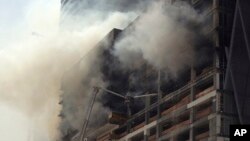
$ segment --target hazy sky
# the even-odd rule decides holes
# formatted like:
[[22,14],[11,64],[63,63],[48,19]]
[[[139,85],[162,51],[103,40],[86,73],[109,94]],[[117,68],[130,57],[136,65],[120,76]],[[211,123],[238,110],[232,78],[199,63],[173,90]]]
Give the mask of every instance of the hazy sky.
[[[0,103],[0,114],[1,112],[0,121],[0,136],[2,141],[17,141],[17,139],[21,141],[28,141],[28,133],[26,117],[20,113],[14,108],[7,105],[3,104]],[[1,46],[6,39],[6,38],[10,38],[10,37],[14,30],[16,26],[20,26],[22,21],[25,21],[21,18],[23,18],[25,14],[25,10],[29,4],[31,0],[0,0],[0,44]],[[22,127],[23,128],[18,128],[18,127]],[[11,133],[15,133],[16,134],[11,134]]]
[[[16,40],[21,33],[28,32],[32,33],[33,32],[41,32],[41,30],[48,29],[57,24],[55,19],[59,17],[60,7],[60,0],[0,0],[0,47],[3,46],[2,44],[11,40],[9,39]],[[45,27],[41,27],[41,22],[43,22]]]
[[2,39],[7,37],[5,36],[8,36],[13,33],[16,28],[21,26],[24,24],[25,18],[25,13],[27,9],[31,2],[31,0],[0,0],[0,38]]
[[31,0],[0,0],[0,22],[1,28],[8,27],[9,25],[9,24],[14,26],[15,24],[23,18],[25,13],[25,9],[27,9],[27,6],[30,4]]
[[[8,48],[8,45],[19,40],[24,40],[19,37],[25,34],[30,34],[33,32],[41,32],[45,29],[49,29],[55,26],[57,20],[51,20],[52,18],[55,19],[55,15],[58,19],[60,10],[60,0],[0,0],[0,53],[4,52],[4,48]],[[31,129],[32,121],[29,120],[29,117],[25,117],[25,115],[18,109],[19,108],[9,104],[8,101],[0,101],[0,138],[1,141],[30,141],[29,138],[32,134]],[[42,22],[41,21],[45,24],[37,24]],[[0,92],[0,99],[2,97]],[[3,68],[3,64],[0,64],[1,65]]]

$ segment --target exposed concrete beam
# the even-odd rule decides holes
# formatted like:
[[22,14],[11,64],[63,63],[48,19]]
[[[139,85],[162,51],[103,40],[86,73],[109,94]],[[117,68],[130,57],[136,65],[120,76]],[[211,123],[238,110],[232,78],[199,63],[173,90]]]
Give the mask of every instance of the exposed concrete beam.
[[118,140],[119,141],[127,141],[133,137],[141,133],[145,132],[149,129],[157,125],[157,121],[153,121],[155,122],[151,122],[150,124],[146,125],[143,127],[131,133],[130,133],[124,137]]
[[204,96],[200,98],[199,98],[192,102],[187,105],[187,108],[190,108],[198,105],[202,103],[207,100],[208,100],[213,97],[215,97],[217,93],[215,89],[214,91],[213,91],[208,94],[207,94]]
[[205,122],[209,122],[208,121],[215,118],[216,117],[216,113],[212,114],[210,114],[210,115],[199,120],[194,123],[184,127],[180,128],[178,128],[178,130],[173,131],[166,135],[163,136],[158,140],[161,141],[168,139],[173,136],[175,136],[184,132],[188,131],[190,128],[195,127],[201,126],[202,125],[207,123]]

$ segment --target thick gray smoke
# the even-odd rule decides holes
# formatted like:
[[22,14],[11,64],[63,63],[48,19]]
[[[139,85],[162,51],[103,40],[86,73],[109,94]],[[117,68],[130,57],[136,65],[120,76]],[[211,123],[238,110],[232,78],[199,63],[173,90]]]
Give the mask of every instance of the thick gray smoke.
[[[196,39],[198,35],[194,29],[195,25],[199,25],[203,21],[202,16],[197,13],[193,8],[186,3],[181,3],[177,2],[172,5],[166,2],[151,2],[149,6],[147,1],[143,4],[138,1],[131,2],[118,0],[118,1],[86,1],[67,1],[64,7],[65,12],[62,16],[62,27],[72,30],[79,31],[89,29],[94,24],[103,24],[103,20],[107,19],[110,14],[115,17],[113,23],[119,21],[125,17],[131,17],[128,19],[135,19],[136,12],[140,16],[127,28],[123,31],[119,37],[118,41],[115,42],[113,55],[119,58],[119,60],[123,65],[124,70],[134,69],[145,60],[152,66],[165,72],[171,77],[175,77],[183,70],[189,67],[193,62],[195,58],[195,49]],[[112,62],[106,63],[105,60],[100,61],[102,58],[98,48],[93,50],[67,72],[65,72],[62,89],[62,103],[63,107],[61,115],[63,117],[60,128],[64,136],[71,133],[75,130],[80,130],[82,125],[85,114],[92,92],[93,86],[105,86],[109,85],[109,80],[102,80],[104,72],[101,72],[100,68],[103,64],[100,62],[108,64]],[[103,107],[102,102],[96,102],[91,120],[94,124],[89,124],[93,127],[99,123],[101,118],[93,119],[99,115],[105,115],[109,109]],[[129,85],[136,85],[138,82],[138,76],[129,75]],[[128,23],[124,21],[118,23],[122,25],[128,25]],[[125,15],[120,11],[129,11]],[[112,64],[114,70],[117,64]],[[112,76],[108,78],[112,80]],[[108,74],[114,71],[112,71],[107,73]]]
[[[67,134],[67,132],[74,130],[80,130],[85,117],[85,113],[88,107],[89,102],[93,93],[93,86],[101,86],[105,87],[106,83],[102,79],[102,74],[100,68],[99,52],[100,48],[97,46],[89,51],[80,61],[75,64],[64,73],[62,81],[62,86],[61,91],[62,89],[61,102],[63,108],[60,115],[62,118],[61,126],[60,128],[63,134]],[[97,100],[92,113],[91,121],[98,122],[98,120],[92,119],[99,116],[94,115],[98,113],[106,114],[108,110],[101,105]]]
[[[91,97],[93,90],[93,86],[100,86],[105,87],[108,82],[104,82],[102,79],[102,74],[100,68],[100,62],[101,56],[100,52],[100,48],[97,44],[95,47],[93,45],[91,50],[85,54],[83,56],[80,61],[75,63],[71,68],[64,73],[62,81],[62,91],[61,98],[62,110],[60,114],[62,118],[60,125],[61,135],[66,141],[65,136],[76,130],[80,130],[84,120],[89,101]],[[108,6],[103,3],[94,3],[83,1],[68,1],[63,7],[63,12],[61,16],[61,27],[67,30],[80,32],[87,31],[100,34],[107,34],[112,28],[125,28],[130,22],[134,20],[137,14],[134,12],[123,12],[115,9],[118,7],[112,7],[108,10],[104,7]],[[103,115],[107,115],[109,108],[104,108],[100,101],[100,96],[98,96],[92,114],[90,122],[90,127],[92,127],[100,124],[104,118],[99,118],[100,112],[102,116]],[[106,46],[109,46],[109,40],[103,40],[101,44],[106,44]],[[102,28],[102,30],[96,30],[95,26]],[[92,38],[86,37],[91,42]],[[99,6],[91,7],[96,4]]]
[[[59,27],[60,7],[60,1],[56,0],[40,0],[32,2],[25,11],[25,17],[21,17],[25,21],[25,25],[20,28],[16,25],[15,35],[20,35],[15,40],[11,37],[4,37],[5,42],[1,42],[0,59],[1,68],[0,73],[1,80],[0,81],[0,104],[20,112],[29,121],[26,126],[15,126],[21,131],[31,128],[28,132],[33,138],[29,140],[44,141],[54,141],[61,137],[58,129],[62,119],[58,117],[62,107],[58,104],[61,99],[62,90],[61,86],[63,77],[66,71],[84,56],[89,53],[106,34],[115,27],[122,28],[128,23],[132,21],[134,14],[117,12],[107,13],[104,19],[100,16],[88,17],[83,18],[81,24],[90,21],[96,21],[89,24],[84,24],[77,27],[83,27],[79,30],[70,31]],[[73,88],[85,83],[92,84],[91,82],[98,84],[102,84],[98,70],[96,66],[96,72],[92,72],[95,77],[90,79],[88,67],[93,65],[96,61],[92,60],[97,56],[93,54],[94,55],[81,61],[80,69],[81,73],[75,73],[74,78],[82,78],[84,81],[70,80],[72,88]],[[75,91],[79,90],[77,94],[73,93],[67,93],[64,103],[68,105],[74,104],[76,99],[81,103],[88,101],[88,96],[90,89],[89,85]],[[71,109],[65,109],[67,116],[68,123],[72,124],[71,126],[78,128],[81,123],[74,123],[76,116],[79,120],[83,120],[83,113],[85,108],[82,104],[78,104],[79,108],[75,110],[75,118],[69,117]],[[19,134],[11,131],[6,131],[12,136]],[[16,136],[12,141],[22,140]],[[12,121],[12,124],[17,125],[16,121]],[[102,107],[97,103],[97,109]],[[0,140],[7,141],[7,137]],[[23,140],[26,141],[25,137]]]
[[[111,14],[116,13],[127,13],[128,17],[134,18],[135,14],[135,13],[139,13],[142,9],[138,10],[140,5],[140,8],[146,6],[149,0],[65,0],[61,2],[63,3],[62,10],[61,18],[62,26],[65,28],[76,30],[82,30],[95,23],[101,22],[105,19]],[[126,25],[126,23],[122,23],[122,25]]]
[[[127,29],[120,39],[115,45],[115,49],[114,53],[124,65],[125,68],[129,68],[134,60],[141,57],[158,69],[166,69],[171,75],[175,75],[185,67],[190,65],[192,61],[194,53],[193,47],[195,33],[185,24],[189,21],[196,23],[200,18],[192,8],[185,4],[169,5],[159,2],[154,3],[153,6],[147,7],[148,0],[91,0],[68,0],[67,4],[63,6],[63,13],[60,15],[60,5],[58,0],[53,0],[53,5],[48,5],[52,0],[39,0],[33,3],[27,11],[27,26],[21,30],[16,30],[16,34],[21,35],[16,41],[11,38],[4,39],[9,42],[0,45],[5,47],[0,52],[0,62],[1,66],[0,73],[0,103],[13,108],[22,113],[30,122],[28,126],[32,127],[31,133],[35,141],[53,141],[64,136],[59,133],[58,127],[64,135],[75,129],[80,130],[83,121],[93,86],[97,85],[106,86],[110,82],[104,82],[100,70],[100,55],[99,49],[93,49],[103,38],[113,27],[124,29],[137,15],[141,15],[131,27]],[[92,116],[92,121],[98,121],[93,118],[101,113],[105,114],[110,110],[103,107],[98,98]],[[58,104],[62,99],[62,107]],[[61,113],[62,118],[57,117]],[[18,127],[21,131],[24,127]]]
[[195,32],[192,28],[188,27],[188,23],[197,24],[201,22],[201,16],[197,14],[195,10],[185,3],[177,3],[173,4],[173,5],[161,2],[156,2],[147,8],[146,12],[141,15],[136,21],[136,22],[127,29],[120,39],[115,45],[115,49],[114,53],[126,67],[133,66],[134,60],[138,60],[141,57],[156,68],[163,70],[167,72],[172,76],[176,76],[179,72],[191,65],[195,52],[194,46],[195,44],[195,36],[197,36]]

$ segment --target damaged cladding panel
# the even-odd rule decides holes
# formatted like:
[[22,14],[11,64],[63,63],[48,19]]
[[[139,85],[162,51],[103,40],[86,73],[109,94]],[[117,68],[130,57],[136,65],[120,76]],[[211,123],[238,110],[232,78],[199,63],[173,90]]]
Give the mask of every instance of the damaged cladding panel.
[[[249,54],[248,31],[247,27],[241,26],[243,21],[246,25],[247,20],[245,20],[246,11],[244,5],[250,4],[245,0],[241,2],[235,0],[231,1],[223,0],[191,0],[191,2],[196,9],[204,8],[204,5],[209,5],[207,17],[210,23],[207,30],[209,36],[213,42],[211,47],[214,51],[212,60],[200,66],[188,68],[186,72],[177,80],[173,82],[161,82],[162,97],[159,101],[157,98],[147,98],[143,101],[136,102],[141,104],[132,105],[133,108],[132,117],[128,118],[125,113],[126,108],[121,100],[109,95],[102,95],[103,101],[103,105],[108,107],[114,112],[110,114],[108,121],[95,129],[88,130],[87,136],[89,140],[106,141],[112,140],[121,141],[137,141],[141,140],[148,141],[153,141],[158,140],[163,141],[202,140],[225,141],[229,140],[229,124],[249,123],[246,106],[249,100],[247,95],[242,95],[249,93],[249,87],[239,88],[242,79],[246,86],[250,86],[247,82],[248,77],[241,78],[239,72],[245,75],[249,74]],[[102,57],[101,68],[103,75],[103,81],[107,80],[111,82],[106,88],[125,95],[128,92],[157,91],[157,86],[150,87],[133,85],[129,83],[129,76],[134,75],[139,75],[138,80],[138,85],[142,82],[146,82],[154,84],[157,82],[157,71],[146,63],[140,63],[140,69],[128,70],[124,71],[121,65],[116,57],[112,55],[113,43],[122,35],[124,31],[114,30],[107,36],[113,36],[110,46],[101,51],[100,56]],[[236,67],[240,62],[246,63],[245,67]],[[243,37],[241,41],[234,38],[236,34]],[[236,17],[233,25],[234,9],[236,4]],[[74,136],[73,140],[77,140],[77,135],[75,132]],[[135,21],[125,31],[137,23]],[[238,56],[243,49],[245,54]],[[244,48],[238,48],[244,43]],[[228,36],[232,33],[231,41]],[[243,100],[247,101],[240,103],[238,102]],[[230,12],[222,12],[222,10],[228,11]],[[66,136],[70,135],[66,132]]]

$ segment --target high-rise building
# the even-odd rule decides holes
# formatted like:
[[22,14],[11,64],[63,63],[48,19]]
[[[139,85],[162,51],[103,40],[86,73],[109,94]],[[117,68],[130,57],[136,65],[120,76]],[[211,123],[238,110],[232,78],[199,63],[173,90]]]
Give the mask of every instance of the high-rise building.
[[[166,83],[161,80],[161,72],[153,69],[149,71],[155,75],[153,77],[147,78],[148,71],[151,67],[146,67],[143,77],[148,81],[158,81],[156,88],[153,91],[158,95],[153,97],[147,97],[140,101],[145,103],[134,111],[131,116],[115,112],[111,112],[107,122],[101,126],[87,131],[85,137],[90,140],[105,141],[113,140],[118,141],[177,141],[229,141],[229,126],[232,124],[245,124],[250,123],[250,110],[246,107],[250,102],[250,51],[249,42],[250,30],[248,25],[250,25],[248,6],[250,6],[250,2],[246,0],[186,0],[197,10],[206,9],[205,19],[207,20],[206,34],[210,41],[208,45],[210,49],[210,59],[201,65],[197,66],[191,66],[179,79],[184,81],[179,81],[173,82],[178,86],[172,86],[168,87],[169,83]],[[137,22],[136,21],[123,31],[115,29],[110,32],[108,36],[110,41],[115,42],[117,38]],[[70,139],[78,141],[80,136],[77,134]],[[171,0],[170,3],[174,3],[176,0]],[[168,86],[167,90],[163,88]],[[124,74],[126,77],[130,75]],[[114,88],[115,85],[109,88]]]

